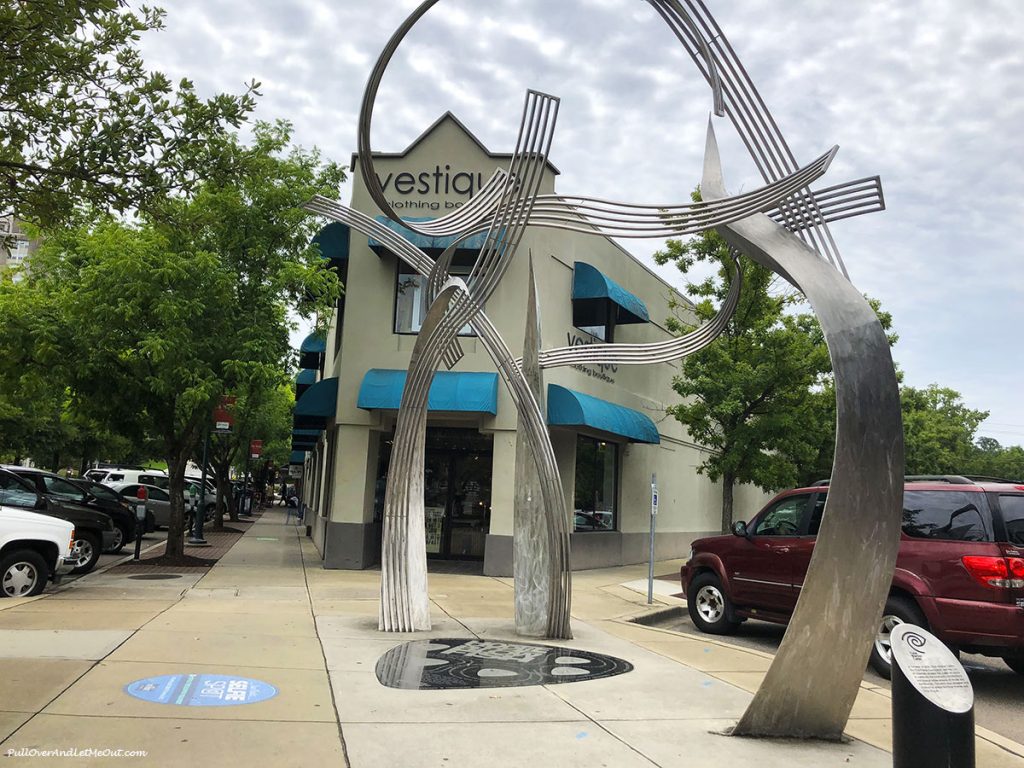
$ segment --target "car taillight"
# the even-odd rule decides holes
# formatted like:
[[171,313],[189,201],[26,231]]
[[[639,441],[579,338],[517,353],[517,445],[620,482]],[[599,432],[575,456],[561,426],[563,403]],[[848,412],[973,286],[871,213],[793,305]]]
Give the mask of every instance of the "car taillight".
[[961,559],[965,567],[972,576],[983,585],[998,588],[1024,588],[1024,558],[1009,558],[986,556],[965,556]]
[[73,552],[74,548],[75,534],[75,530],[73,527],[69,543],[68,552]]

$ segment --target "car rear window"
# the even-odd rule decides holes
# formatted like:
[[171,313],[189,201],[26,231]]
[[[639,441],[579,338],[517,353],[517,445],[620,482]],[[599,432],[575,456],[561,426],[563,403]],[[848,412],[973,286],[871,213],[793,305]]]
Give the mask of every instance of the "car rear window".
[[1008,543],[1024,546],[1024,495],[1000,495],[999,504],[1007,534]]
[[89,493],[98,499],[116,502],[120,502],[121,498],[118,493],[107,487],[99,484],[89,485]]
[[905,533],[910,537],[962,541],[993,541],[992,527],[984,494],[953,491],[908,491],[904,493],[902,528]]
[[47,475],[42,475],[42,481],[47,493],[71,500],[80,502],[85,500],[85,493],[75,485],[60,478]]
[[21,480],[8,473],[0,473],[0,505],[33,509],[38,497],[35,492],[27,487]]

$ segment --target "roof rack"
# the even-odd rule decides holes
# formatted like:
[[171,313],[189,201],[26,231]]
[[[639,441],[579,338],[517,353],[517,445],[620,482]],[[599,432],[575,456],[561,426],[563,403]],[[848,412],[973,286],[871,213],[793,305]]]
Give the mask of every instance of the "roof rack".
[[906,475],[904,478],[905,482],[944,482],[949,484],[962,485],[970,485],[974,484],[972,480],[962,475]]
[[[1017,481],[1000,480],[993,478],[984,478],[980,476],[944,475],[904,475],[904,482],[941,482],[958,485],[969,485],[973,484],[977,481],[1000,482],[1012,483]],[[809,487],[829,486],[831,482],[831,479],[823,479],[812,483]]]
[[997,477],[982,475],[965,475],[966,478],[974,482],[983,482],[1007,484],[1024,484],[1024,481]]

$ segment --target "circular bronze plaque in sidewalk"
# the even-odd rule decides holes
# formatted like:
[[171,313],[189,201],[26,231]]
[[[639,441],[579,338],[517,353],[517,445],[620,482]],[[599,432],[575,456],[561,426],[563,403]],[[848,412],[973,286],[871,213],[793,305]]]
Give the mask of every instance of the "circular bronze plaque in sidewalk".
[[437,689],[510,687],[557,684],[610,677],[632,671],[633,667],[629,662],[606,655],[575,649],[537,644],[460,638],[454,638],[409,642],[391,649],[379,659],[375,669],[378,680],[387,687],[422,690]]

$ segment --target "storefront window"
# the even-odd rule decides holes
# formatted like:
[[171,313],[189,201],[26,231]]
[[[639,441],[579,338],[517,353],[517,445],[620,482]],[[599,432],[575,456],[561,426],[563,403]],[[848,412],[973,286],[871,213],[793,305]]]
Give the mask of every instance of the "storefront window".
[[616,444],[579,435],[577,439],[575,486],[575,521],[574,528],[575,532],[608,531],[615,530],[617,523],[618,448]]
[[[419,332],[429,307],[427,302],[426,289],[427,278],[419,274],[410,266],[399,260],[396,291],[394,332],[400,334],[414,334]],[[449,271],[452,276],[467,277],[470,273],[477,255],[477,251],[457,253]],[[459,332],[459,336],[476,336],[468,323]]]

